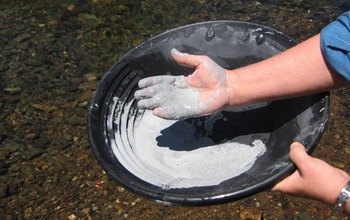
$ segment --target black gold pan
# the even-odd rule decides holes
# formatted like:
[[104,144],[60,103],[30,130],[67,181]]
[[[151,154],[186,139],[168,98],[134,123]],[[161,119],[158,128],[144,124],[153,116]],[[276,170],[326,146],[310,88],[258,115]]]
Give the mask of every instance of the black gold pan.
[[[243,111],[225,111],[221,113],[226,119],[217,121],[209,128],[213,131],[202,132],[216,143],[226,140],[230,140],[240,136],[261,133],[266,133],[270,135],[266,143],[266,152],[256,160],[253,166],[241,175],[231,178],[216,185],[181,188],[168,188],[155,185],[141,179],[135,170],[143,166],[140,158],[134,155],[134,132],[144,115],[144,110],[137,109],[133,93],[138,89],[137,84],[140,79],[151,76],[168,74],[173,75],[185,75],[191,73],[191,69],[177,65],[170,56],[171,49],[175,48],[179,51],[194,54],[207,55],[224,68],[233,69],[254,63],[269,58],[297,44],[294,40],[282,33],[271,28],[251,23],[235,21],[212,21],[189,25],[168,31],[153,38],[131,50],[115,64],[111,68],[104,76],[93,96],[89,107],[88,122],[88,132],[93,153],[106,172],[115,180],[129,190],[146,198],[166,204],[195,205],[210,205],[238,200],[266,190],[293,172],[295,168],[289,159],[289,147],[292,142],[298,141],[305,145],[308,153],[313,151],[320,139],[327,123],[329,112],[329,93],[323,93],[297,98],[267,103],[257,108],[247,108]],[[184,123],[195,125],[202,125],[207,118],[188,119]],[[209,176],[202,178],[213,178]],[[204,128],[199,126],[199,130]]]

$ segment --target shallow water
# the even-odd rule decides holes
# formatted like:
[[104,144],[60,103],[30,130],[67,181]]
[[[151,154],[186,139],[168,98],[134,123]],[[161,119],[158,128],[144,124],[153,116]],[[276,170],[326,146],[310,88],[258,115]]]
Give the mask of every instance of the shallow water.
[[[345,219],[343,215],[327,205],[306,199],[296,198],[278,193],[264,192],[236,202],[208,207],[174,207],[158,204],[139,197],[111,180],[94,158],[89,146],[86,129],[87,107],[92,94],[103,74],[122,56],[128,51],[149,38],[172,28],[195,22],[211,20],[236,20],[249,21],[273,27],[301,41],[319,32],[321,28],[350,8],[349,1],[310,1],[302,0],[280,1],[275,0],[253,1],[209,1],[205,0],[169,1],[114,1],[110,0],[62,1],[15,1],[3,0],[0,4],[0,125],[0,219],[111,219],[118,218],[141,219],[236,219],[245,217],[271,219]],[[333,165],[348,171],[350,170],[349,119],[350,94],[348,88],[331,92],[331,114],[327,129],[313,155]]]

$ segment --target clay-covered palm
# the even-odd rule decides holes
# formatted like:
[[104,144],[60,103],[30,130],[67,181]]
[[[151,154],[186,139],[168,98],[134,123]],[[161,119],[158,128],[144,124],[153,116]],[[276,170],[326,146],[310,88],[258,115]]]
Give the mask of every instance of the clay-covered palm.
[[154,115],[167,119],[183,119],[211,114],[220,110],[229,102],[229,90],[226,84],[226,79],[227,71],[221,67],[208,57],[195,55],[186,54],[173,49],[170,54],[179,65],[195,68],[195,71],[190,75],[186,77],[182,76],[173,76],[167,75],[151,77],[140,80],[139,85],[140,89],[135,94],[135,98],[138,99],[138,107],[153,110]]

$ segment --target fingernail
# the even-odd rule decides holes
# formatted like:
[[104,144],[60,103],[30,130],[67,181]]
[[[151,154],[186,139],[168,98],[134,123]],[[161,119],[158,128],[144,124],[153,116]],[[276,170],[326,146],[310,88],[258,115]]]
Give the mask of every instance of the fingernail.
[[187,56],[188,54],[187,53],[183,53],[174,48],[171,50],[172,55],[173,54],[175,54],[179,56]]

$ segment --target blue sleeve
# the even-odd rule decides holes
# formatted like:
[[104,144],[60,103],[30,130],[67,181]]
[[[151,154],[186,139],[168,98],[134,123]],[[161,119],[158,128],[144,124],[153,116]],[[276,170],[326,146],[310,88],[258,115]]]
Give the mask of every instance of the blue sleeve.
[[321,49],[326,61],[333,70],[344,77],[350,82],[350,10],[339,17],[334,21],[324,28],[321,32]]

